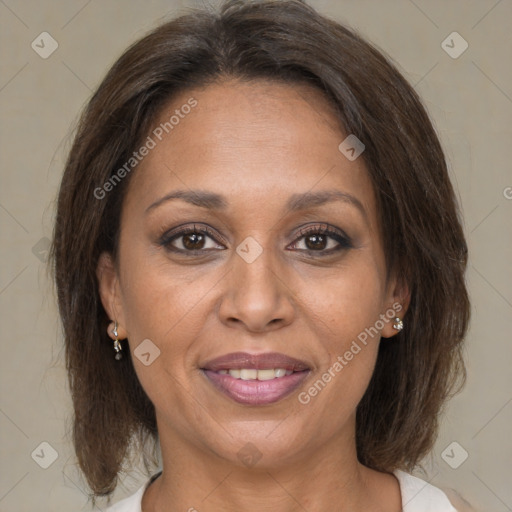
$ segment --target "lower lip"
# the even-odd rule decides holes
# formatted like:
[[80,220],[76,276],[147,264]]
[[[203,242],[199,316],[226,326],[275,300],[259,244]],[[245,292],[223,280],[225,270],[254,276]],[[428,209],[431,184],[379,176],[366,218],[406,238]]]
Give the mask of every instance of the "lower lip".
[[273,403],[282,399],[288,395],[302,383],[309,373],[308,370],[293,373],[289,375],[265,381],[236,379],[227,374],[220,374],[210,370],[203,370],[204,374],[215,387],[236,402],[249,405],[264,405]]

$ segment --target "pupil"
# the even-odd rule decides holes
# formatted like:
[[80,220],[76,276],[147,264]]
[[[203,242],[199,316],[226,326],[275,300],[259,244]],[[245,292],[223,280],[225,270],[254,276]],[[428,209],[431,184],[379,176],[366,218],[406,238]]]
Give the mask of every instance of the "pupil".
[[308,248],[313,250],[318,249],[324,249],[326,241],[324,236],[316,234],[317,235],[311,235],[307,237],[306,238],[306,245]]
[[192,233],[194,234],[189,234],[184,236],[183,243],[184,246],[189,249],[196,250],[202,248],[202,245],[204,241],[204,238],[202,234]]

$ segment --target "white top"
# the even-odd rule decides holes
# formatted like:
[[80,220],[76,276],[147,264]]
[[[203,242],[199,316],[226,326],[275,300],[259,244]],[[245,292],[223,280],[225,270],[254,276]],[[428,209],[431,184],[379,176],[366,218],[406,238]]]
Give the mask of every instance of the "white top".
[[[445,493],[439,489],[420,479],[397,469],[394,473],[400,484],[403,512],[457,512],[457,510],[452,506]],[[150,484],[151,478],[134,494],[107,508],[106,512],[142,512],[141,507],[141,502],[146,487]]]

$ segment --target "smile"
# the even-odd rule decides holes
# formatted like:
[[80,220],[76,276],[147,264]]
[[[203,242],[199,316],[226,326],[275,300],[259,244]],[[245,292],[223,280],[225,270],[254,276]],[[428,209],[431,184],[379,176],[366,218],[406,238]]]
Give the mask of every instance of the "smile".
[[247,380],[254,380],[265,381],[284,377],[285,375],[289,375],[293,373],[293,371],[280,368],[278,369],[266,369],[262,370],[250,369],[238,369],[220,370],[216,373],[223,374],[228,374],[232,377],[236,379]]
[[277,353],[268,353],[256,355],[245,353],[233,353],[215,359],[206,363],[201,369],[208,380],[216,389],[229,398],[239,403],[249,405],[264,405],[274,403],[286,397],[301,384],[310,372],[310,368],[305,362]]

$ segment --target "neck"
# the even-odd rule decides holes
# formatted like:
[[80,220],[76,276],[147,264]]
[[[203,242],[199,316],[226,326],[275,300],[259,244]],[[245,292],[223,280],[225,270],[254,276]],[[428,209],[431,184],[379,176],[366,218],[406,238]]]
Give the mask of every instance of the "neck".
[[168,434],[160,437],[163,463],[163,474],[147,489],[142,502],[142,512],[208,511],[239,512],[263,512],[277,510],[281,512],[303,512],[307,510],[330,510],[334,502],[339,512],[378,511],[401,511],[400,491],[396,478],[392,475],[376,472],[358,463],[355,447],[342,436],[334,438],[320,449],[304,449],[301,453],[282,461],[265,461],[264,455],[253,467],[247,467],[238,461],[228,460]]

